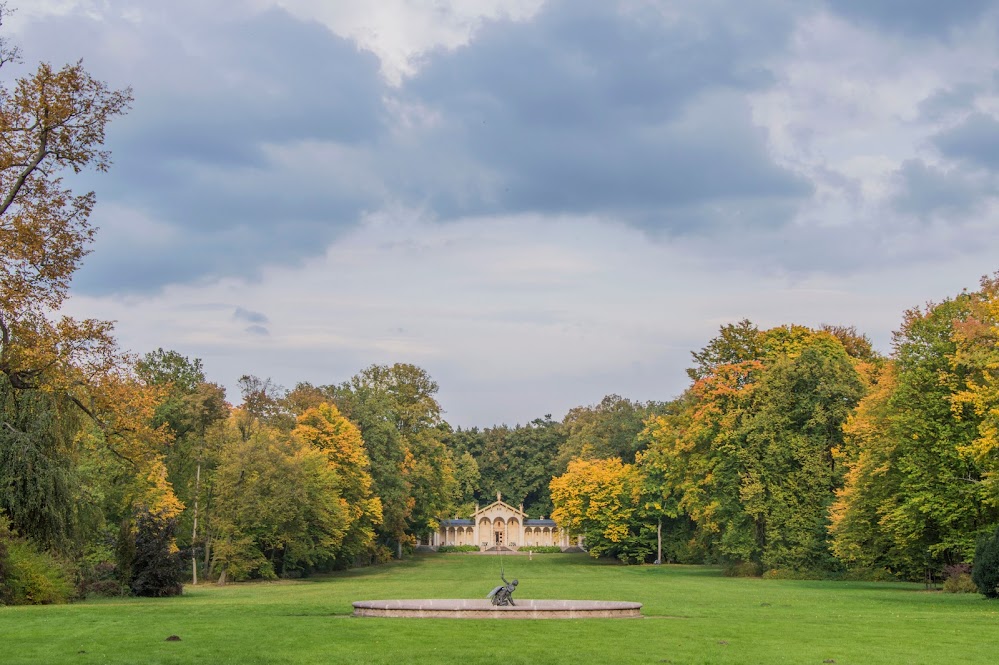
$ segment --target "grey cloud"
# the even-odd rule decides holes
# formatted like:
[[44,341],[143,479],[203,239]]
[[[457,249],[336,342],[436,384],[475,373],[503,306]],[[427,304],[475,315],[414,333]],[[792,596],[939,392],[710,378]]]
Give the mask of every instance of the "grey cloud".
[[918,37],[944,37],[956,26],[965,25],[977,20],[991,7],[995,7],[995,0],[827,0],[828,8],[846,18],[890,32],[896,32]]
[[939,133],[934,137],[933,142],[943,155],[977,166],[999,171],[999,122],[995,117],[981,113],[973,113],[957,126]]
[[559,212],[612,212],[647,227],[664,228],[680,215],[663,213],[700,205],[706,207],[735,200],[799,201],[810,193],[809,183],[775,164],[767,153],[765,135],[753,126],[750,111],[740,94],[769,86],[773,76],[758,63],[780,51],[790,32],[793,13],[784,3],[761,3],[748,10],[739,5],[668,19],[649,9],[637,14],[607,2],[552,2],[530,23],[496,23],[484,28],[469,46],[435,58],[406,86],[406,92],[441,114],[443,121],[437,135],[429,138],[440,146],[438,153],[480,163],[487,174],[480,192],[452,188],[444,171],[429,171],[424,177],[446,176],[431,182],[418,181],[414,184],[434,193],[430,205],[453,214],[532,211]]
[[921,160],[907,160],[899,170],[900,191],[895,199],[895,207],[900,212],[924,218],[939,214],[954,216],[967,213],[975,209],[985,198],[996,194],[995,186],[992,180],[973,173],[967,173],[957,168],[944,170],[928,165]]
[[[488,21],[465,47],[428,54],[418,75],[389,90],[379,79],[377,60],[316,24],[300,21],[278,10],[226,21],[204,20],[196,3],[185,1],[182,10],[133,26],[109,14],[100,21],[81,16],[51,20],[23,37],[24,43],[54,45],[47,59],[86,57],[89,69],[116,85],[134,83],[137,103],[131,115],[113,122],[108,140],[117,160],[110,173],[73,182],[74,189],[96,188],[100,203],[92,221],[105,227],[75,284],[92,293],[156,290],[166,284],[233,276],[255,279],[267,265],[298,263],[322,252],[341,231],[356,224],[363,213],[393,203],[424,209],[437,218],[526,212],[587,214],[620,220],[657,235],[717,236],[719,230],[778,231],[812,198],[812,182],[773,160],[764,131],[756,126],[745,96],[776,84],[767,63],[780,63],[797,21],[816,4],[771,0],[753,3],[675,2],[665,16],[654,3],[550,0],[532,21]],[[898,211],[958,208],[962,183],[912,163],[901,171]],[[999,169],[995,120],[981,115],[933,139],[945,157]],[[143,214],[170,231],[156,239],[131,236],[105,212],[104,203]],[[960,84],[923,102],[924,117],[948,117],[978,93]],[[953,27],[986,6],[964,0],[943,14],[919,1],[912,13]],[[888,20],[892,3],[845,3],[838,10],[869,22]],[[425,109],[427,124],[400,125],[384,105],[386,96],[402,106]],[[300,157],[300,165],[276,162],[270,150],[315,143],[322,154]],[[141,46],[130,61],[106,46],[134,36]]]
[[[50,19],[18,37],[26,42],[60,45],[44,58],[57,58],[61,50],[84,57],[89,70],[115,85],[132,84],[136,101],[130,114],[113,122],[107,140],[115,162],[110,173],[73,178],[72,186],[78,190],[95,189],[100,202],[128,207],[178,231],[177,238],[143,246],[141,258],[132,242],[116,234],[99,204],[92,221],[105,228],[76,282],[85,292],[140,291],[222,275],[256,276],[264,265],[295,262],[319,254],[342,229],[355,225],[361,212],[377,203],[370,188],[346,162],[332,169],[274,162],[266,151],[268,147],[290,148],[311,141],[332,151],[366,151],[386,130],[378,60],[315,23],[302,22],[276,10],[226,21],[204,20],[196,4],[186,3],[186,11],[169,12],[169,23],[151,15],[143,23],[127,24],[112,7],[99,21],[80,14]],[[132,59],[122,59],[107,46],[132,39],[138,44]]]
[[252,335],[259,336],[269,336],[270,334],[269,330],[265,327],[260,325],[252,325],[245,328],[244,331]]
[[968,83],[962,83],[954,86],[941,89],[924,99],[919,105],[919,114],[924,120],[937,121],[954,112],[966,112],[980,93],[984,91],[985,86]]
[[233,316],[234,319],[256,324],[261,324],[268,323],[269,321],[268,317],[263,313],[245,309],[242,307],[236,307]]

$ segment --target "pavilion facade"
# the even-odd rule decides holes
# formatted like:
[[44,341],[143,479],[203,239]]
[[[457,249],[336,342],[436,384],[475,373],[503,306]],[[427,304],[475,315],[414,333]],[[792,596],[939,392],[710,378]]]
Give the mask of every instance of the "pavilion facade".
[[582,544],[558,527],[554,520],[544,518],[529,518],[522,505],[514,507],[502,501],[501,493],[497,493],[497,500],[484,507],[477,506],[470,518],[441,519],[437,532],[431,535],[430,544],[433,548],[445,545],[469,545],[478,547],[480,551],[499,550],[517,550],[525,546],[558,546],[564,550]]

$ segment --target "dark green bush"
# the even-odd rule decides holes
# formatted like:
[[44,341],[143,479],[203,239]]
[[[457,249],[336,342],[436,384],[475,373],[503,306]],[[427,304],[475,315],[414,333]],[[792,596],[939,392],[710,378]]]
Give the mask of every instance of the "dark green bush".
[[135,595],[157,597],[177,595],[183,593],[181,580],[182,566],[174,540],[176,528],[176,520],[156,513],[145,512],[139,514],[136,521],[135,540],[135,554],[132,566],[131,590]]
[[121,572],[116,560],[116,554],[114,548],[108,544],[92,545],[79,565],[80,578],[78,585],[78,595],[82,597],[102,596],[115,597],[128,595],[130,591],[128,585],[124,583]]
[[7,544],[12,536],[9,527],[9,522],[4,514],[0,511],[0,605],[6,604],[6,581],[10,574],[10,569],[8,561],[8,551]]
[[544,553],[562,553],[562,548],[558,546],[525,546],[519,548],[519,551],[525,552]]
[[762,570],[760,564],[752,562],[739,562],[726,565],[723,570],[723,574],[728,577],[757,577],[761,575]]
[[972,578],[979,592],[991,599],[999,598],[999,527],[993,533],[980,536],[977,542],[972,572]]

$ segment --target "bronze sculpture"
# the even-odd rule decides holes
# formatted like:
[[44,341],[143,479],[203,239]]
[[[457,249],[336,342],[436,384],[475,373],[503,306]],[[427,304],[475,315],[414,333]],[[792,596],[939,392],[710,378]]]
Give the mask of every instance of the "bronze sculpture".
[[492,605],[499,606],[514,606],[512,595],[518,584],[517,578],[511,582],[507,582],[502,572],[501,578],[505,584],[495,587],[487,596],[491,601]]

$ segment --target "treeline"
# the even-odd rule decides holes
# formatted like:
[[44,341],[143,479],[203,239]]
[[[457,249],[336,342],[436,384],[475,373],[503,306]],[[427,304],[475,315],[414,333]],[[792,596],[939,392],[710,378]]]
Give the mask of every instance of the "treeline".
[[996,530],[999,516],[999,275],[983,279],[979,290],[906,312],[887,358],[873,351],[867,338],[851,328],[782,326],[762,331],[748,321],[722,327],[718,336],[694,356],[690,387],[651,418],[634,441],[635,458],[581,454],[551,484],[555,519],[575,532],[584,533],[591,552],[637,563],[661,556],[667,561],[724,563],[747,571],[795,574],[820,571],[919,579],[973,559],[976,539]]
[[[3,588],[5,602],[51,602],[85,594],[178,594],[182,583],[285,577],[383,562],[403,554],[436,529],[441,516],[470,513],[476,502],[489,502],[500,491],[507,501],[524,503],[532,514],[551,515],[550,480],[580,454],[615,455],[634,461],[638,436],[655,407],[611,395],[595,406],[574,408],[560,423],[547,416],[523,425],[454,431],[443,419],[436,384],[425,371],[412,365],[371,366],[338,385],[299,383],[291,391],[249,374],[240,379],[240,404],[232,407],[222,387],[206,380],[202,361],[161,349],[136,359],[112,353],[114,371],[89,385],[92,407],[81,401],[83,377],[78,375],[80,389],[64,390],[62,373],[80,369],[71,363],[41,373],[33,385],[15,385],[6,374],[0,376],[3,428],[0,432],[0,519],[0,561],[13,571]],[[112,406],[123,415],[111,425]]]

